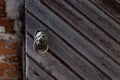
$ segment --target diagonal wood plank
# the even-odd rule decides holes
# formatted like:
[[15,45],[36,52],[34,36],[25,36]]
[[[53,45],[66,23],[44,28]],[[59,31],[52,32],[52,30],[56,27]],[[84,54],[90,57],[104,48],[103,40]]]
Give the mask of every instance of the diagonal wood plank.
[[35,74],[30,68],[28,76],[26,77],[30,80],[45,80],[40,77],[42,76],[39,76],[35,75]]
[[40,68],[38,67],[40,66],[36,65],[35,61],[31,60],[27,55],[26,58],[27,59],[26,64],[28,65],[27,68],[28,68],[27,72],[28,70],[27,74],[29,74],[25,77],[27,77],[31,80],[56,80],[54,79],[45,72]]
[[[81,56],[80,56],[73,50],[66,45],[66,43],[65,43],[56,36],[50,31],[49,30],[50,44],[50,50],[52,51],[58,56],[65,62],[74,70],[84,78],[87,80],[97,80],[95,79],[100,80],[110,80],[105,74],[92,65],[86,60]],[[32,34],[33,36],[35,29],[40,28],[45,28],[45,26],[44,26],[37,21],[29,15],[27,13],[26,17],[27,16],[26,18],[27,22],[26,21],[27,25],[27,29],[30,34],[31,32],[31,36]],[[35,26],[33,27],[32,28],[31,30],[31,25],[32,26]],[[84,69],[85,67],[85,71]],[[92,75],[91,73],[92,71]]]
[[98,26],[109,34],[120,43],[120,35],[117,34],[120,34],[120,25],[118,24],[103,12],[96,7],[91,3],[90,4],[89,0],[64,0],[70,3],[70,5],[71,3],[73,7],[74,6],[77,10],[81,12],[86,16],[92,21],[98,25]]
[[84,39],[76,32],[73,30],[66,24],[62,21],[55,15],[50,11],[42,5],[42,4],[35,1],[32,2],[26,5],[26,7],[30,12],[34,13],[34,15],[40,19],[49,26],[52,30],[56,32],[64,39],[70,44],[78,50],[83,55],[86,57],[98,67],[102,70],[113,79],[119,80],[119,73],[120,75],[119,69],[120,67],[116,64],[106,55],[101,55],[102,53],[101,51],[89,43]]
[[27,35],[26,36],[26,43],[27,47],[26,51],[31,58],[32,58],[37,62],[39,62],[37,63],[46,69],[44,70],[46,70],[57,79],[60,80],[83,80],[77,77],[72,73],[65,67],[61,64],[60,63],[60,62],[53,57],[48,53],[43,54],[45,55],[40,55],[37,53],[33,51],[32,47],[33,39],[29,37],[31,36]]
[[102,10],[107,14],[109,15],[115,20],[119,23],[120,23],[120,0],[90,0],[90,1]]
[[97,26],[96,26],[86,19],[83,15],[79,13],[70,6],[69,4],[65,3],[65,1],[61,0],[62,1],[54,0],[43,0],[44,3],[48,5],[54,10],[61,16],[65,19],[71,24],[79,31],[81,32],[91,40],[98,46],[102,49],[115,60],[116,60],[116,62],[120,64],[120,45],[116,43],[113,39],[104,33],[101,29],[97,28]]

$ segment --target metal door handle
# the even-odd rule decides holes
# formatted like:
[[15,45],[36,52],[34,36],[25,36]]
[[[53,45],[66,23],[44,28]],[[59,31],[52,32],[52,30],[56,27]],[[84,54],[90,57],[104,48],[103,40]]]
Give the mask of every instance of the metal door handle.
[[48,35],[46,30],[37,29],[34,34],[34,38],[33,47],[34,51],[35,51],[40,54],[42,54],[48,51],[49,46],[48,43],[49,43],[48,39]]

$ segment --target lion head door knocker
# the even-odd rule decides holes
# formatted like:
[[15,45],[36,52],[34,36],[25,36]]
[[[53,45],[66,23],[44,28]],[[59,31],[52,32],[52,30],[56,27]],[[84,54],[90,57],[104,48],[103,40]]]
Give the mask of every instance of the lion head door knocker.
[[46,29],[37,29],[34,34],[34,38],[33,47],[34,51],[40,54],[42,54],[48,51],[49,45],[48,32]]

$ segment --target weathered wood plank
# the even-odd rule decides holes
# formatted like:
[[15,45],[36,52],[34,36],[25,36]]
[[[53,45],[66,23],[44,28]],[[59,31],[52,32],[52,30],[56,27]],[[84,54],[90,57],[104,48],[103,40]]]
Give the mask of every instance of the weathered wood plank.
[[106,73],[107,75],[113,79],[119,80],[120,69],[119,71],[119,69],[120,67],[111,60],[107,55],[103,55],[101,51],[92,45],[87,41],[84,39],[76,32],[61,20],[43,5],[39,2],[39,3],[35,1],[31,2],[28,2],[28,4],[26,6],[27,9],[31,12],[37,17],[42,20],[42,21],[48,25],[49,25],[49,29],[50,28],[58,34],[64,39],[77,50],[88,59],[92,62],[98,67]]
[[78,11],[82,12],[86,16],[92,21],[98,25],[99,25],[100,29],[101,28],[109,34],[120,43],[120,35],[117,34],[120,34],[120,25],[119,25],[113,20],[103,12],[96,7],[87,0],[64,0],[66,1],[73,5],[76,9],[77,8]]
[[27,77],[31,80],[56,80],[54,79],[45,72],[40,68],[38,67],[40,66],[36,65],[35,61],[32,61],[27,55],[26,58],[27,56],[27,60],[26,64],[28,65],[27,68],[28,69],[27,72],[27,76],[25,77]]
[[[40,70],[39,66],[37,66],[34,62],[36,61],[32,61],[29,57],[28,59],[29,69],[30,69],[31,69],[32,72],[33,70],[35,76],[36,75],[37,76],[39,80],[54,80],[52,77],[47,74],[41,69]],[[29,75],[29,72],[31,71],[29,70],[28,69],[28,75],[30,76],[32,75]],[[33,80],[37,80],[35,79],[30,79]],[[39,79],[39,77],[40,77],[40,78]]]
[[102,9],[103,11],[109,15],[119,23],[120,23],[120,1],[118,0],[89,0],[92,2],[98,7]]
[[[90,64],[87,60],[85,60],[82,56],[78,55],[78,53],[73,50],[55,35],[50,31],[49,30],[50,44],[50,48],[48,48],[52,51],[58,56],[65,62],[74,70],[84,78],[84,79],[89,80],[97,80],[95,79],[100,80],[110,80],[104,73],[99,70],[94,66]],[[40,28],[45,28],[45,26],[44,26],[38,22],[33,18],[29,15],[27,13],[26,17],[27,23],[26,21],[27,25],[27,30],[30,34],[31,32],[31,35],[35,35],[34,34],[35,29]],[[31,27],[34,26],[36,27]],[[91,73],[92,71],[92,75]]]
[[39,55],[39,54],[33,51],[32,47],[33,39],[29,37],[31,36],[26,35],[26,38],[27,42],[26,40],[27,49],[26,50],[28,51],[26,51],[31,58],[33,58],[37,63],[38,61],[38,64],[45,68],[46,72],[47,71],[57,79],[60,80],[83,80],[79,78],[72,73],[64,66],[57,60],[48,53],[42,54],[44,55]]
[[86,19],[83,15],[79,13],[75,10],[69,5],[62,0],[61,1],[55,0],[43,0],[44,4],[45,3],[59,14],[70,23],[79,31],[81,32],[91,40],[98,46],[102,49],[115,60],[120,64],[120,45],[116,43],[113,39],[104,33],[101,29],[97,28],[97,26],[96,26]]
[[27,76],[28,80],[45,80],[43,79],[39,76],[35,75],[35,74],[30,68],[29,72],[28,77]]

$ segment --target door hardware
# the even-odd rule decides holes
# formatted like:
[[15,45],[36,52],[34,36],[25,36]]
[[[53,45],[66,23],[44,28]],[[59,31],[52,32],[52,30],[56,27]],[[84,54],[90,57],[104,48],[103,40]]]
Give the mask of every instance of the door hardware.
[[34,38],[33,47],[34,51],[40,54],[42,54],[48,51],[48,46],[49,48],[48,42],[49,44],[48,37],[48,33],[46,29],[37,29],[34,34]]

